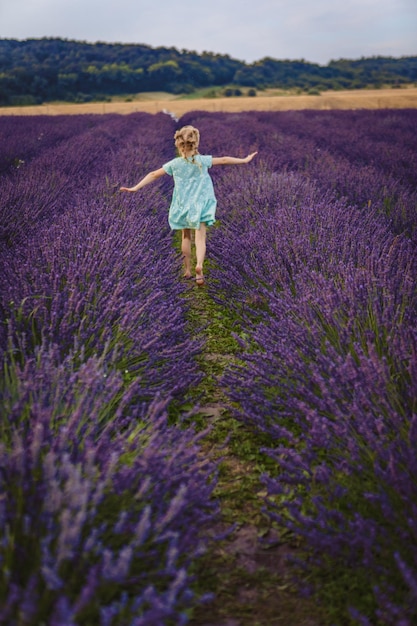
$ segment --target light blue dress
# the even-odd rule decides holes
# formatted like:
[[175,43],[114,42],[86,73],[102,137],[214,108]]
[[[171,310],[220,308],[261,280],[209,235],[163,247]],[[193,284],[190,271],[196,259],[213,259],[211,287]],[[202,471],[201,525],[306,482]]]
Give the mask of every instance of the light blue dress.
[[194,162],[192,157],[187,158],[177,157],[162,166],[166,173],[174,177],[174,189],[168,217],[169,223],[172,230],[188,229],[199,229],[202,222],[210,226],[215,222],[215,215],[217,203],[211,178],[208,171],[212,164],[212,156],[206,155],[194,155]]

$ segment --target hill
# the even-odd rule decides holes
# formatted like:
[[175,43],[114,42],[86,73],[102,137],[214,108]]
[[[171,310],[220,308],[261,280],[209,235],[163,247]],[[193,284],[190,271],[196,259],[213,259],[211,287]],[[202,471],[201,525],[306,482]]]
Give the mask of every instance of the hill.
[[242,87],[248,87],[254,96],[257,90],[268,88],[298,89],[303,91],[394,87],[417,82],[417,56],[396,58],[390,57],[374,57],[355,60],[342,59],[331,61],[325,66],[301,60],[279,60],[267,57],[250,64],[224,55],[207,52],[199,54],[193,51],[162,47],[154,48],[143,44],[91,43],[55,38],[41,38],[24,40],[0,39],[0,105],[5,106],[59,101],[74,102],[86,102],[94,100],[105,100],[110,97],[152,91],[166,91],[174,94],[191,93],[198,89],[215,86],[223,88],[225,95],[239,95]]

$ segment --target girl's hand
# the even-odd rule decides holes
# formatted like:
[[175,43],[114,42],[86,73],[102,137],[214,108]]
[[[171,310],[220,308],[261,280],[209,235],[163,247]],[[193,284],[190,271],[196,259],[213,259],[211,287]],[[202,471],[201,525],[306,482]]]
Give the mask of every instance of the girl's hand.
[[245,163],[249,163],[255,156],[257,154],[257,150],[256,152],[254,152],[248,155],[244,160]]
[[119,191],[124,192],[128,192],[132,193],[138,191],[134,188],[121,187],[119,190]]

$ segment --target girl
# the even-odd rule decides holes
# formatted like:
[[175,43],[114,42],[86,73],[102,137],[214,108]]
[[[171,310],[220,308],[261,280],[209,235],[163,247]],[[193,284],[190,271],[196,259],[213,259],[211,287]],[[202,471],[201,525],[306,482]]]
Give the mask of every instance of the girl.
[[206,227],[214,223],[217,203],[211,178],[207,170],[212,166],[221,165],[229,165],[249,163],[258,152],[251,153],[244,158],[239,158],[226,156],[215,158],[211,156],[199,154],[198,149],[200,136],[198,129],[188,125],[177,131],[174,136],[176,148],[180,156],[168,162],[158,169],[149,173],[137,184],[133,187],[120,187],[121,192],[135,192],[166,174],[173,176],[174,180],[174,187],[172,199],[169,211],[169,224],[172,230],[182,230],[182,252],[184,260],[185,271],[184,276],[191,279],[191,231],[195,231],[196,263],[196,284],[200,286],[204,284],[203,266],[206,250]]

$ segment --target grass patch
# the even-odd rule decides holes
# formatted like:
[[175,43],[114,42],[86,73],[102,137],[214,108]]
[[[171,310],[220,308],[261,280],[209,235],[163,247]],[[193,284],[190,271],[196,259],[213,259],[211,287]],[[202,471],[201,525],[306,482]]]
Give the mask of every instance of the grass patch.
[[[204,375],[201,382],[193,392],[201,411],[192,419],[197,428],[202,429],[211,426],[210,432],[202,442],[203,454],[220,461],[218,484],[214,494],[221,502],[221,519],[211,531],[214,537],[224,534],[224,539],[214,541],[211,548],[195,565],[195,591],[197,595],[213,593],[213,601],[193,611],[190,626],[233,624],[237,626],[275,625],[296,626],[322,626],[326,623],[314,600],[300,598],[287,557],[294,555],[298,548],[293,536],[287,530],[273,528],[270,518],[263,512],[265,492],[261,477],[266,472],[273,474],[276,470],[276,463],[260,452],[261,448],[271,444],[267,437],[232,417],[230,405],[221,385],[221,378],[225,368],[239,358],[240,346],[232,334],[239,331],[239,322],[230,311],[218,305],[211,299],[206,287],[198,288],[193,285],[186,293],[190,334],[203,334],[205,347],[197,362]],[[206,276],[209,281],[210,271],[208,262]]]

